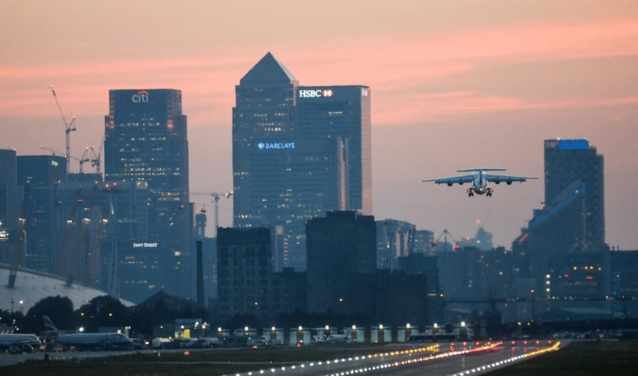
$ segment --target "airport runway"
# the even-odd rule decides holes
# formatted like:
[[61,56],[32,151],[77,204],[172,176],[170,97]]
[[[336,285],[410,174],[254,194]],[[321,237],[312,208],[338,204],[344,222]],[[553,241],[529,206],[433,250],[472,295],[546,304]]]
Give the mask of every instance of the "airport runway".
[[[430,376],[449,375],[460,376],[468,371],[473,375],[478,375],[540,355],[545,351],[557,345],[555,341],[544,341],[514,342],[497,342],[486,348],[484,343],[454,343],[454,345],[444,342],[439,344],[438,352],[432,352],[431,343],[424,344],[419,352],[407,347],[402,351],[372,353],[363,350],[360,356],[314,362],[305,362],[290,366],[275,366],[231,376],[341,376],[360,375],[383,375],[388,374],[406,376],[413,376],[426,374]],[[83,359],[116,356],[120,354],[130,354],[130,352],[106,351],[90,351],[80,352],[48,352],[49,359]],[[0,367],[30,360],[43,360],[45,353],[40,352],[33,354],[0,354]],[[562,342],[559,347],[564,347],[566,343]],[[183,350],[162,350],[165,351],[184,351]],[[153,352],[153,350],[145,350],[142,352]]]
[[321,362],[308,362],[286,367],[272,367],[256,371],[227,376],[335,376],[366,375],[390,375],[413,376],[426,374],[429,376],[460,375],[479,375],[543,354],[566,344],[546,341],[538,341],[507,343],[500,343],[484,350],[478,350],[485,344],[481,343],[477,346],[456,344],[450,348],[448,343],[441,343],[439,354],[409,353],[396,352],[377,354],[377,356],[365,356],[330,360]]

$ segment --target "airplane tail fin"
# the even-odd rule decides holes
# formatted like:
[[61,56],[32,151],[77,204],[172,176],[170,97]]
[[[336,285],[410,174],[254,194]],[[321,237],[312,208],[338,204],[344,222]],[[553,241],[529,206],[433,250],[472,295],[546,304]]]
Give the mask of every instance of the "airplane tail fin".
[[484,171],[506,171],[506,169],[496,168],[475,168],[473,169],[469,169],[457,170],[457,172],[467,172]]
[[46,334],[47,337],[57,337],[59,331],[50,318],[46,315],[43,316],[43,317]]

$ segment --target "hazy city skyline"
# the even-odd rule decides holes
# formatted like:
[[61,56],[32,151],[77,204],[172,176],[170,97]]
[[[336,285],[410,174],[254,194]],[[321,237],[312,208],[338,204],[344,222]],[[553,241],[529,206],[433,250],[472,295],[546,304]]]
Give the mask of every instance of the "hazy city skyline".
[[[638,154],[632,151],[638,137],[638,81],[638,8],[634,1],[572,1],[556,2],[461,1],[443,2],[401,1],[398,6],[381,1],[253,2],[186,1],[177,8],[169,1],[58,2],[0,0],[0,148],[16,149],[19,155],[45,154],[40,145],[64,152],[64,127],[48,85],[53,84],[66,116],[77,115],[77,131],[71,134],[71,154],[79,158],[89,145],[98,148],[104,134],[104,116],[108,114],[108,90],[174,88],[183,92],[183,112],[188,118],[191,191],[220,192],[232,189],[231,119],[235,87],[241,78],[268,50],[304,84],[367,85],[372,91],[372,144],[373,214],[377,220],[388,218],[404,220],[438,235],[446,228],[457,238],[475,235],[478,220],[486,222],[485,229],[494,234],[494,244],[508,247],[543,201],[543,140],[554,138],[586,138],[604,157],[607,242],[622,249],[638,249],[638,201],[634,192],[638,182]],[[538,181],[496,187],[493,198],[466,198],[465,187],[426,186],[421,179],[453,175],[458,168],[505,167],[510,174],[540,177]],[[230,200],[220,202],[220,225],[231,226],[232,213]],[[203,196],[190,200],[212,207]],[[71,161],[72,171],[78,171],[77,161]]]

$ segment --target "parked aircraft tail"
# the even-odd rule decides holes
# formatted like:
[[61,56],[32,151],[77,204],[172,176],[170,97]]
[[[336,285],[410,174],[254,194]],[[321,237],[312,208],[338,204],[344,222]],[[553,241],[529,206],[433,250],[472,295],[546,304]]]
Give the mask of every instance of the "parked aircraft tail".
[[55,337],[58,335],[59,331],[50,318],[46,315],[43,316],[43,317],[46,334],[47,337]]

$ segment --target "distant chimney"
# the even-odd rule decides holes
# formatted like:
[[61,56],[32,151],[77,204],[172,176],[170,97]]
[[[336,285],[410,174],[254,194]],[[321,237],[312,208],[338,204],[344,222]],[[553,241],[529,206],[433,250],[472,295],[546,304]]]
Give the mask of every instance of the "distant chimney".
[[197,295],[197,301],[200,306],[205,306],[204,295],[203,267],[203,258],[202,243],[201,239],[196,241],[197,263],[197,273],[196,277]]

